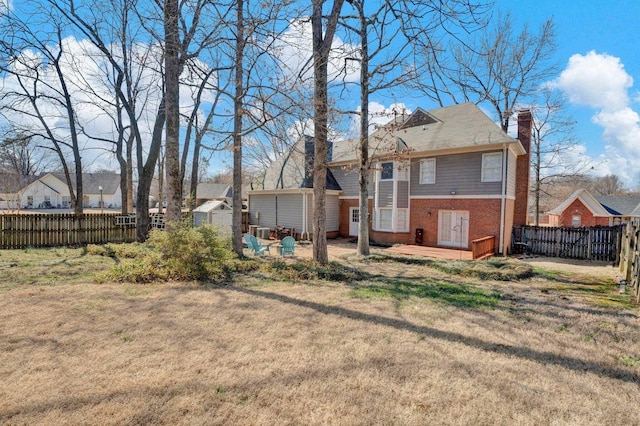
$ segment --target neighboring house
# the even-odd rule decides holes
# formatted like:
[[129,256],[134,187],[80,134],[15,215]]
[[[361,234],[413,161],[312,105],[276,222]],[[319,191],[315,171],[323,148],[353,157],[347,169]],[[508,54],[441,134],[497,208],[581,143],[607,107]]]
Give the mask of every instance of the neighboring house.
[[22,176],[10,173],[0,174],[0,209],[5,210],[13,210],[19,208],[21,205],[22,192],[31,184],[39,178],[36,176]]
[[[42,175],[25,178],[24,185],[14,186],[12,193],[2,196],[5,202],[0,201],[0,208],[9,209],[64,208],[71,208],[71,199],[69,189],[63,173],[47,173]],[[112,173],[84,173],[83,178],[83,207],[88,208],[116,208],[121,207],[122,195],[120,189],[120,178],[118,174]],[[75,180],[72,176],[72,181],[75,188]]]
[[227,184],[203,183],[198,183],[196,190],[196,206],[199,206],[208,201],[215,200],[225,200],[230,205],[233,203],[233,190],[231,186]]
[[[393,122],[370,135],[370,153],[374,166],[370,172],[369,197],[371,239],[378,242],[411,244],[417,242],[425,245],[469,249],[473,240],[494,235],[499,253],[504,253],[510,245],[513,224],[526,224],[528,196],[531,113],[523,110],[518,117],[518,140],[508,136],[474,104],[467,103],[428,111],[419,109],[407,117],[397,117]],[[272,227],[278,226],[295,227],[298,235],[304,238],[312,232],[313,199],[311,170],[313,141],[308,136],[285,156],[274,163],[266,172],[264,189],[249,192],[250,224]],[[357,159],[357,139],[335,142],[329,151],[326,210],[327,218],[327,236],[357,236],[359,213]]]
[[554,209],[548,212],[550,226],[569,227],[610,226],[628,222],[631,218],[640,217],[640,196],[594,196],[585,189],[579,189]]

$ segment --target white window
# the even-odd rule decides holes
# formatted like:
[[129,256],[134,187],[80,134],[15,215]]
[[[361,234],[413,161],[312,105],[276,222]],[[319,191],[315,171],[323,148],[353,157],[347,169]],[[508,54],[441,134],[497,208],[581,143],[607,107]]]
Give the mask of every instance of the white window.
[[420,184],[435,184],[436,176],[436,161],[435,157],[430,159],[425,159],[421,160],[420,165]]
[[407,209],[398,209],[396,210],[397,216],[397,231],[400,232],[407,232],[408,230]]
[[393,180],[394,164],[393,162],[384,162],[386,163],[381,163],[380,168],[380,180]]
[[393,210],[389,208],[387,208],[381,209],[383,208],[379,209],[379,228],[380,230],[391,231],[392,229],[392,214]]
[[580,227],[581,225],[581,215],[573,215],[572,218],[572,227]]
[[499,153],[486,153],[482,155],[482,161],[481,182],[500,182],[502,179],[502,153],[498,152]]

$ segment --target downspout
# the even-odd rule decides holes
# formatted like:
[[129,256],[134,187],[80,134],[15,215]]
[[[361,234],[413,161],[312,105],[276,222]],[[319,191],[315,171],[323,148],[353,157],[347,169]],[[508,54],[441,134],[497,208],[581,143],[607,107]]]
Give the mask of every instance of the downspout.
[[505,255],[504,250],[504,239],[505,225],[506,203],[506,184],[507,156],[507,147],[506,143],[503,143],[502,177],[501,203],[500,222],[500,228],[499,251],[500,254]]

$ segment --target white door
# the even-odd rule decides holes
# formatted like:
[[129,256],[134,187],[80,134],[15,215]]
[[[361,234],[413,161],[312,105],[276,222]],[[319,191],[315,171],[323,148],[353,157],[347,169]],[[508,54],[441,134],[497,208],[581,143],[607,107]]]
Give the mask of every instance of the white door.
[[439,213],[438,240],[438,245],[460,248],[468,248],[469,212],[467,211],[452,211],[440,210]]
[[357,207],[350,207],[349,214],[350,219],[349,220],[349,236],[358,236],[359,222],[359,208]]

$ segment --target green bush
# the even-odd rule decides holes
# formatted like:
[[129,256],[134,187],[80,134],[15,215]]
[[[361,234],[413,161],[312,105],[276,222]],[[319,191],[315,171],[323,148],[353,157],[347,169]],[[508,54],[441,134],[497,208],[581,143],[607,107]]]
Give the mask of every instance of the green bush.
[[[131,251],[127,252],[127,258],[120,263],[116,265],[101,278],[110,280],[134,282],[149,282],[159,280],[204,280],[218,282],[225,280],[230,272],[238,266],[231,248],[230,240],[220,236],[216,228],[208,225],[192,227],[189,221],[182,221],[174,224],[169,230],[152,230],[147,241],[135,250],[136,256],[131,258]],[[105,255],[117,255],[117,251],[112,247],[105,247]]]

